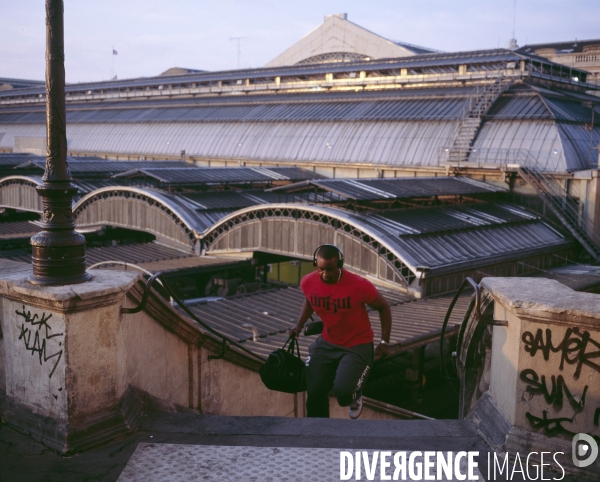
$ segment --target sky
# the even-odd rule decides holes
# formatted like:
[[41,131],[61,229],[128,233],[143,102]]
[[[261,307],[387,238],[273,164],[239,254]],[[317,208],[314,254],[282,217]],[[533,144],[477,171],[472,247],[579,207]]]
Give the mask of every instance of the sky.
[[[516,19],[514,13],[514,0],[212,0],[101,0],[65,0],[65,54],[66,81],[70,83],[107,80],[116,74],[119,79],[154,76],[174,66],[213,71],[238,69],[238,37],[240,44],[239,68],[261,67],[319,25],[326,14],[347,13],[349,20],[386,38],[451,52],[506,47],[512,35],[514,21],[518,45],[600,38],[600,0],[516,0]],[[0,77],[44,80],[45,28],[45,8],[43,0],[0,0],[3,4],[0,10]]]

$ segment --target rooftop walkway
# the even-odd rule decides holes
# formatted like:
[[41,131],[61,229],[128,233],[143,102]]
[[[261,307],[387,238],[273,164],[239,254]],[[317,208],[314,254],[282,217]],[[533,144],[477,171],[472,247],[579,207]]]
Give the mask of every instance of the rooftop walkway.
[[[388,421],[303,419],[274,417],[236,417],[154,412],[146,415],[138,432],[122,440],[70,457],[62,457],[4,425],[0,429],[0,481],[85,481],[89,480],[112,481],[117,480],[136,451],[136,457],[130,462],[136,470],[127,469],[120,480],[137,480],[136,471],[154,475],[142,480],[178,480],[179,474],[186,476],[180,480],[210,480],[234,480],[226,477],[216,477],[217,471],[226,469],[226,456],[222,460],[223,464],[204,464],[211,451],[218,451],[220,447],[231,447],[229,454],[237,454],[243,460],[250,447],[271,447],[263,455],[273,454],[276,449],[296,449],[287,453],[295,459],[304,456],[307,463],[296,463],[295,473],[286,480],[316,480],[302,475],[308,467],[312,453],[318,461],[318,455],[324,455],[316,449],[351,449],[400,451],[405,450],[479,451],[484,454],[487,448],[478,437],[474,428],[466,422],[452,420],[440,421],[405,421],[394,423]],[[243,463],[238,462],[237,480],[252,480],[243,473],[252,468],[260,480],[266,480],[266,474],[261,472],[261,465],[265,458],[256,451]],[[322,475],[329,471],[339,476],[339,450],[324,452],[331,460],[330,467],[322,467]],[[163,456],[157,457],[144,455],[152,447]],[[183,462],[177,456],[183,453],[193,454]],[[274,480],[285,476],[273,473]],[[178,444],[176,450],[165,444]],[[480,457],[480,468],[487,457]]]
[[[470,422],[454,420],[384,421],[266,417],[234,417],[158,412],[146,412],[139,431],[125,438],[83,453],[64,458],[4,425],[0,425],[0,481],[50,482],[87,481],[118,481],[233,480],[293,480],[310,481],[339,480],[340,450],[431,451],[479,451],[478,468],[482,475],[487,475],[487,448]],[[516,473],[513,480],[523,480]],[[367,480],[363,469],[361,480]]]

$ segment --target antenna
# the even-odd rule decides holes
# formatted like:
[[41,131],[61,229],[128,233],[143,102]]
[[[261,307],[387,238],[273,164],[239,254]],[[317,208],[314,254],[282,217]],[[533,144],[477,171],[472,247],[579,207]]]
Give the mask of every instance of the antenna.
[[237,67],[239,70],[240,66],[241,44],[241,40],[249,38],[247,37],[230,37],[230,40],[238,42],[237,43]]
[[516,29],[516,0],[514,0],[513,19],[513,23],[512,38],[515,39],[516,39],[515,33]]
[[516,38],[516,0],[514,0],[513,3],[513,22],[512,37],[510,41],[509,42],[508,48],[512,50],[514,50],[518,48],[518,46]]

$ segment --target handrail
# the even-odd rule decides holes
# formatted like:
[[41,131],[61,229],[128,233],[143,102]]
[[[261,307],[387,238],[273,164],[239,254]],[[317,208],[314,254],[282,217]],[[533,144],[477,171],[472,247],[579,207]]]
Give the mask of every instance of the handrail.
[[131,308],[121,308],[121,313],[126,314],[134,314],[143,310],[147,302],[151,287],[154,282],[158,281],[172,298],[187,315],[208,331],[222,340],[222,350],[220,354],[212,358],[224,358],[228,343],[246,353],[265,363],[265,358],[254,353],[233,340],[217,331],[201,320],[193,313],[177,295],[163,277],[163,272],[159,271],[149,278],[145,286],[141,301],[137,307]]
[[[94,264],[87,268],[89,269],[95,269],[103,265],[118,265],[128,267],[139,270],[141,272],[151,277],[153,276],[153,273],[139,266],[134,264],[121,261],[111,260],[107,261],[103,261]],[[173,307],[173,299],[174,298],[170,297],[170,303]],[[164,287],[162,282],[159,280],[157,281]]]
[[586,243],[591,243],[590,249],[596,253],[590,253],[595,259],[600,255],[600,237],[595,234],[591,224],[588,220],[580,211],[580,204],[575,201],[564,188],[562,188],[546,175],[544,174],[544,170],[536,165],[533,167],[522,168],[520,172],[527,182],[531,184],[538,193],[542,200],[546,199],[545,203],[550,203],[550,208],[555,209],[565,218],[566,222],[571,225],[570,229],[574,230],[583,238]]
[[[448,322],[454,307],[460,295],[467,284],[471,285],[475,292],[475,316],[478,323],[480,322],[481,318],[480,304],[481,302],[480,286],[470,277],[466,277],[462,282],[454,296],[446,314],[442,327],[440,338],[440,355],[443,376],[445,370],[445,378],[449,380],[456,380],[450,377],[444,358],[443,347],[445,338],[445,334]],[[497,321],[492,319],[484,321],[484,323],[494,326],[508,326],[508,321]]]

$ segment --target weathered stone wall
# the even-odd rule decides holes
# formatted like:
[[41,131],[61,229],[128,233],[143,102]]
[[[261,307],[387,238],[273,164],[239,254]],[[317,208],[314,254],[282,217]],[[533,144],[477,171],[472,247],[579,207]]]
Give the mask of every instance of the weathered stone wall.
[[38,308],[30,304],[4,299],[2,313],[4,341],[6,356],[5,365],[7,374],[6,383],[6,392],[8,397],[39,414],[57,419],[66,420],[68,404],[66,368],[67,364],[64,354],[66,339],[66,323],[65,316],[47,309]]
[[517,401],[515,425],[527,429],[539,431],[550,437],[563,436],[570,440],[574,434],[583,432],[590,433],[600,442],[600,431],[598,417],[600,410],[600,362],[598,358],[600,347],[600,325],[592,331],[580,326],[558,326],[551,324],[524,321],[521,328],[521,349],[517,387]]
[[201,408],[203,413],[225,415],[270,416],[295,416],[294,405],[294,399],[295,395],[268,390],[262,382],[258,373],[243,367],[221,359],[211,360],[207,358],[211,353],[203,348],[201,354]]
[[147,312],[143,311],[134,315],[126,314],[121,315],[121,338],[120,342],[119,387],[123,393],[129,384],[144,391],[151,395],[192,409],[197,407],[189,404],[189,383],[188,342],[152,318]]
[[579,468],[572,460],[572,441],[576,434],[585,433],[600,443],[600,295],[575,291],[554,280],[519,278],[486,278],[480,283],[485,293],[493,298],[493,319],[498,322],[507,322],[507,326],[493,326],[489,375],[489,390],[475,402],[467,418],[473,420],[493,448],[509,455],[548,452],[562,452],[561,461],[567,471],[597,480],[600,470],[599,460],[587,468]]
[[[142,409],[140,393],[147,394],[170,409],[191,409],[210,414],[248,416],[305,416],[304,396],[270,391],[262,384],[258,371],[262,361],[230,347],[222,354],[221,339],[206,332],[194,321],[184,317],[152,290],[143,309],[137,313],[123,313],[121,308],[137,306],[142,298],[144,285],[138,276],[131,272],[94,271],[92,281],[78,285],[49,287],[28,284],[30,265],[0,260],[0,325],[3,335],[0,352],[2,369],[0,390],[6,389],[6,406],[2,415],[4,421],[61,452],[81,450],[120,435],[136,426]],[[365,418],[379,418],[377,412],[366,409]],[[346,419],[348,409],[336,409],[332,411]]]

